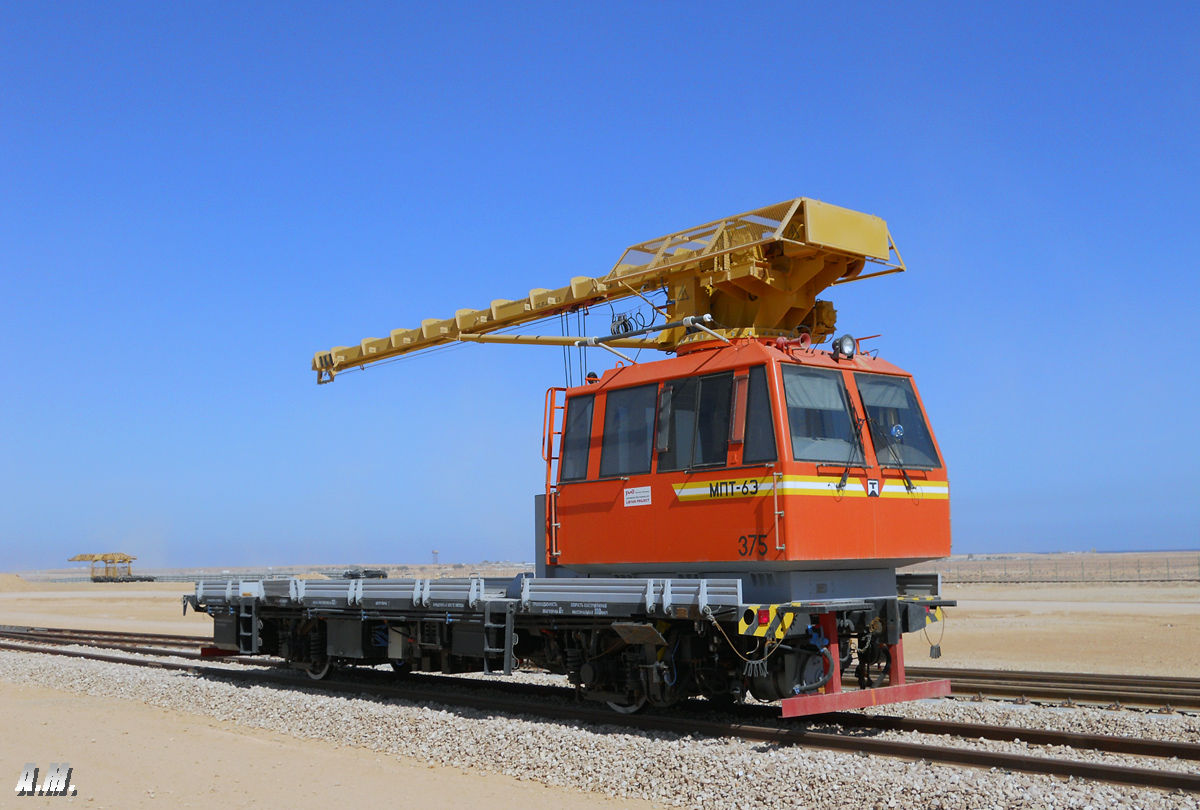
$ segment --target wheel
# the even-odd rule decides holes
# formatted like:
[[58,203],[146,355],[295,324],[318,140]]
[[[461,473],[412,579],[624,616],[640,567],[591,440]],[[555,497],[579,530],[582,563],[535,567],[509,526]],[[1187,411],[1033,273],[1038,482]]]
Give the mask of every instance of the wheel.
[[397,659],[391,659],[389,663],[394,672],[399,675],[408,675],[411,671],[411,665],[409,662]]
[[610,709],[620,714],[633,714],[642,710],[647,704],[647,700],[645,696],[641,696],[631,703],[623,704],[610,701],[606,703]]
[[332,662],[326,658],[322,663],[314,663],[310,669],[306,670],[308,677],[316,681],[324,680],[330,675],[333,670]]
[[827,647],[819,651],[804,648],[771,658],[771,667],[765,675],[757,675],[749,678],[750,691],[757,699],[767,702],[776,702],[814,691],[825,685],[831,677],[826,672],[826,664],[833,671],[834,664]]

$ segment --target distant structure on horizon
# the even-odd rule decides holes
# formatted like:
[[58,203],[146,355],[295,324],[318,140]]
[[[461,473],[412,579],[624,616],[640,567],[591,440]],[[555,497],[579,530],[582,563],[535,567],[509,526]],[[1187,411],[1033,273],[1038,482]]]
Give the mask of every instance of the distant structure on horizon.
[[100,554],[78,554],[72,557],[67,561],[74,562],[80,561],[91,563],[91,581],[96,582],[113,582],[154,581],[154,576],[133,576],[131,563],[138,558],[123,553],[117,552]]
[[438,558],[439,550],[432,550],[432,564],[438,564]]

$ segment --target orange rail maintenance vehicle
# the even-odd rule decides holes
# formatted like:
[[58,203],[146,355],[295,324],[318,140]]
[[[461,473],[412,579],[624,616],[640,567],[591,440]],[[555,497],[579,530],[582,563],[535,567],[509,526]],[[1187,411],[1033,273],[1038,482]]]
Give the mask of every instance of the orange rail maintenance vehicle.
[[[609,274],[511,300],[316,354],[312,364],[322,384],[349,369],[456,341],[600,348],[618,356],[612,368],[546,394],[542,451],[546,466],[545,492],[535,498],[537,572],[508,580],[481,578],[324,582],[285,580],[201,582],[186,602],[214,616],[217,645],[233,652],[278,654],[316,678],[338,667],[390,663],[398,670],[504,672],[521,660],[566,674],[584,696],[625,712],[701,694],[714,700],[780,700],[785,717],[819,713],[948,694],[948,681],[908,682],[904,671],[903,636],[942,618],[938,576],[896,574],[898,567],[950,554],[949,488],[946,467],[910,374],[864,351],[850,334],[832,340],[837,312],[817,295],[831,286],[905,270],[883,219],[801,197],[629,247]],[[527,335],[510,330],[622,301],[638,309],[612,315],[609,335]],[[646,348],[675,355],[640,363],[630,353]]]

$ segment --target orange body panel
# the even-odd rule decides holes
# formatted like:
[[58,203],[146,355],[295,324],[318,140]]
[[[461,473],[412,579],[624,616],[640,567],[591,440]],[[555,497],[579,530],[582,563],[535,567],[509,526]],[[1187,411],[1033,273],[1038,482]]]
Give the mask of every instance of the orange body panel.
[[[944,462],[938,469],[907,470],[911,489],[900,469],[880,467],[868,429],[863,428],[864,461],[849,469],[844,488],[836,489],[846,471],[845,465],[793,461],[780,367],[790,363],[841,371],[858,418],[866,415],[852,375],[864,372],[911,378],[887,362],[860,355],[836,360],[824,351],[782,349],[758,341],[748,340],[698,349],[676,358],[610,370],[598,383],[566,391],[567,397],[596,393],[586,479],[550,485],[548,497],[552,499],[547,563],[594,573],[770,571],[891,567],[950,554],[950,523],[948,483]],[[742,444],[730,443],[726,466],[658,473],[656,453],[650,473],[602,480],[600,470],[606,393],[639,385],[732,370],[738,375],[753,366],[765,366],[778,459],[770,464],[742,465]]]

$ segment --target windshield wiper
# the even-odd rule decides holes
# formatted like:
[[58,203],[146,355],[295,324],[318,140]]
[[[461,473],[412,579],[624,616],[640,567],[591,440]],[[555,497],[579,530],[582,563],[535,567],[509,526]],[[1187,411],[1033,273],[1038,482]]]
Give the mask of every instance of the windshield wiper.
[[863,445],[861,429],[861,422],[854,408],[848,391],[843,389],[843,395],[844,401],[851,418],[857,445],[850,448],[844,471],[835,489],[841,493],[846,487],[856,450],[861,450]]

